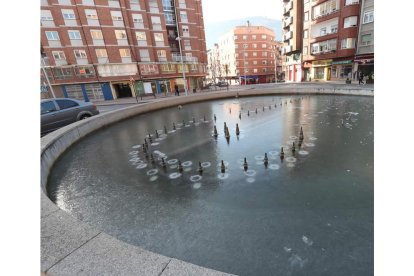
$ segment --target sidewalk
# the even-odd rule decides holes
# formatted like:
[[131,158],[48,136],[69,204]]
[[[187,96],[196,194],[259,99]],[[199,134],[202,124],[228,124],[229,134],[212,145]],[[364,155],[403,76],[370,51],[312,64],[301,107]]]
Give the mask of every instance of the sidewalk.
[[[341,81],[317,82],[301,82],[299,83],[295,82],[254,84],[252,85],[244,85],[230,86],[229,91],[243,91],[255,89],[269,89],[281,87],[300,87],[323,88],[329,88],[336,89],[340,88],[353,89],[374,89],[374,84],[369,84],[359,85],[358,81],[354,81],[350,84],[345,84]],[[155,99],[152,94],[147,94],[142,97],[138,97],[138,103],[135,97],[121,98],[113,100],[104,101],[104,100],[97,101],[93,101],[94,104],[98,106],[123,105],[140,104],[157,101],[166,100],[170,98],[179,97],[186,97],[185,92],[180,92],[180,96],[176,96],[172,93],[167,93],[167,97],[163,94],[157,94]],[[224,93],[228,91],[225,87],[221,88],[214,88],[198,91],[195,93],[189,91],[188,96],[207,93]]]

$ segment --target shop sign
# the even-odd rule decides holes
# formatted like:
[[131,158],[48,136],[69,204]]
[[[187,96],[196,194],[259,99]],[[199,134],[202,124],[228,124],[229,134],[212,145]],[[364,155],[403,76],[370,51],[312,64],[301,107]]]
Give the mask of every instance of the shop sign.
[[336,61],[332,62],[332,65],[348,64],[352,64],[352,60],[345,60],[343,61]]
[[312,67],[321,67],[330,66],[332,62],[332,60],[321,60],[317,61],[313,61],[312,63]]

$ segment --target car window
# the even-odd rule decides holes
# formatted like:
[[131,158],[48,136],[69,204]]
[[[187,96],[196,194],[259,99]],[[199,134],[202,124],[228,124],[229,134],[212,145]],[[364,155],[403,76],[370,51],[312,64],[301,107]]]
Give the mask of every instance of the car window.
[[79,104],[78,103],[71,100],[56,100],[56,101],[58,105],[61,110],[64,109],[70,108],[72,107],[79,106]]
[[49,113],[57,110],[56,109],[56,108],[53,102],[51,101],[47,101],[49,102],[45,102],[41,103],[41,114],[44,114]]

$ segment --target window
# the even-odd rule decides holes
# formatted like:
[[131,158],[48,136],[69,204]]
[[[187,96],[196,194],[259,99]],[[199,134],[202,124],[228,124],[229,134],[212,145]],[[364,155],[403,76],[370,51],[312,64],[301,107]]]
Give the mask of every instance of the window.
[[104,58],[108,57],[106,49],[95,49],[96,54],[98,58]]
[[344,28],[352,27],[356,27],[357,25],[357,18],[359,17],[355,16],[351,16],[351,17],[344,18]]
[[253,63],[255,65],[259,64],[258,63],[257,60],[254,60]]
[[267,45],[266,44],[262,44],[262,48],[267,48]]
[[80,31],[74,30],[68,30],[68,34],[70,39],[73,40],[81,40],[81,36]]
[[164,40],[163,34],[161,33],[154,33],[154,38],[156,42],[163,42]]
[[238,49],[238,44],[235,44],[235,49]]
[[123,57],[131,57],[131,54],[129,49],[119,49],[120,56]]
[[249,63],[250,62],[246,61],[245,60],[244,65],[248,65]]
[[41,103],[41,114],[44,114],[56,111],[56,109],[55,105],[53,101],[49,101]]
[[253,57],[256,57],[257,56],[257,52],[253,52]]
[[331,33],[337,33],[338,27],[338,25],[336,24],[334,25],[332,25],[331,28]]
[[140,55],[141,59],[141,61],[150,61],[149,51],[146,49],[142,49],[144,50],[139,50]]
[[303,48],[303,54],[306,55],[308,54],[308,47],[306,46],[304,47]]
[[257,73],[258,71],[255,67],[253,70],[253,73]]
[[356,39],[354,38],[345,38],[347,39],[342,39],[341,42],[341,49],[346,49],[355,48],[355,43]]
[[63,51],[52,51],[52,54],[55,60],[64,60],[66,59],[65,55]]
[[126,33],[126,31],[124,30],[115,30],[115,34],[117,39],[125,39],[127,38]]
[[247,40],[247,35],[243,35],[242,38],[243,40]]
[[374,11],[366,11],[365,13],[364,11],[363,24],[370,23],[374,21]]
[[244,57],[248,57],[248,53],[245,52],[244,55]]
[[262,57],[267,57],[268,55],[269,54],[265,51],[263,52],[262,53]]
[[256,35],[252,35],[252,39],[255,40],[256,40]]
[[266,35],[262,35],[261,38],[265,40],[267,39],[267,36]]
[[328,0],[330,1],[326,1],[312,8],[313,19],[316,19],[320,17],[328,15],[338,10],[339,8],[339,0]]
[[262,72],[266,73],[264,72],[267,72],[267,68],[263,68],[262,71]]
[[187,12],[185,11],[180,11],[180,14],[181,22],[186,23],[188,22]]
[[372,44],[372,34],[365,34],[361,36],[361,41],[360,45],[363,46],[367,46]]
[[185,0],[179,0],[179,7],[182,8],[186,8],[186,4]]
[[253,48],[257,48],[257,44],[253,44]]
[[164,50],[157,50],[157,56],[161,58],[165,58],[166,56],[166,51]]
[[59,40],[59,36],[57,31],[46,31],[45,33],[48,40]]
[[234,40],[237,40],[238,38],[238,36],[236,34],[234,37]]
[[79,106],[79,104],[71,100],[66,100],[66,99],[64,100],[56,100],[56,102],[61,110],[64,109],[66,109],[74,107]]
[[308,30],[304,30],[303,37],[304,38],[308,38]]
[[65,20],[76,19],[74,11],[70,9],[62,9],[62,13],[63,17]]
[[153,29],[156,30],[161,30],[161,21],[160,17],[155,16],[151,16],[151,20]]
[[87,56],[85,50],[74,50],[74,54],[77,59],[83,59],[87,58]]
[[262,65],[267,65],[267,61],[265,60],[263,60],[262,63]]
[[243,48],[246,49],[248,48],[248,44],[243,44]]
[[53,21],[53,16],[52,18],[51,11],[49,10],[41,10],[41,20],[44,21]]
[[326,27],[324,27],[320,29],[320,36],[322,36],[326,35]]
[[345,3],[346,7],[347,5],[358,4],[359,2],[359,0],[346,0]]
[[122,16],[121,11],[111,11],[110,14],[111,12],[111,17],[113,21],[121,21],[123,20]]
[[184,46],[187,47],[191,47],[191,45],[190,40],[184,40]]
[[132,15],[133,19],[133,22],[136,23],[143,23],[142,14],[134,14]]
[[309,19],[309,12],[305,12],[304,15],[304,21],[308,21]]
[[332,39],[330,40],[324,41],[312,44],[311,47],[311,54],[320,54],[326,52],[331,52],[336,50],[337,39]]
[[85,9],[85,14],[87,19],[97,20],[98,19],[97,12],[96,10],[92,9]]
[[135,32],[136,36],[136,39],[139,41],[145,41],[147,40],[146,35],[146,33],[144,32]]
[[101,30],[90,30],[91,35],[92,39],[103,39],[103,35]]

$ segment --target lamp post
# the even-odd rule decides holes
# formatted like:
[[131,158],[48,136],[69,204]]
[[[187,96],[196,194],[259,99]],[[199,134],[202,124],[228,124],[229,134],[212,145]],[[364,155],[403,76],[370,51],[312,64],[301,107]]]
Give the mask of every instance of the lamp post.
[[187,96],[188,94],[187,90],[187,86],[185,72],[183,58],[183,56],[181,42],[181,37],[179,36],[177,36],[176,40],[177,40],[179,44],[180,56],[181,61],[182,71],[184,82],[185,95]]
[[44,67],[45,65],[44,57],[41,57],[41,67],[45,76],[46,79],[49,87],[52,94],[53,98],[56,98],[54,91],[50,83],[48,76]]

